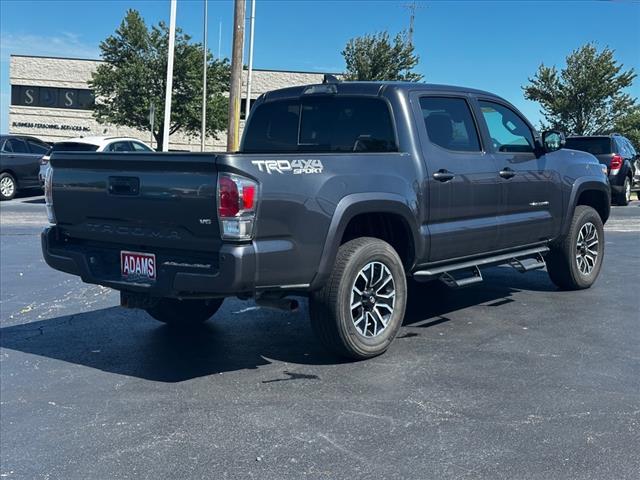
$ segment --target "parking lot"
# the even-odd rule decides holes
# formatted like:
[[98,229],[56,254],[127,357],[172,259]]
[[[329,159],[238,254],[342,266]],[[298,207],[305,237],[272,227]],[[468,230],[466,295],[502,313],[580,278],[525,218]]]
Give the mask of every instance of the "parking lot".
[[557,292],[544,270],[522,275],[508,267],[486,269],[484,284],[456,291],[435,284],[416,289],[400,336],[385,355],[364,362],[343,363],[321,350],[310,330],[305,301],[298,313],[288,314],[256,307],[253,302],[228,299],[213,320],[192,333],[179,333],[153,320],[143,312],[121,309],[117,294],[48,268],[41,258],[39,234],[46,221],[42,196],[24,197],[0,204],[1,284],[0,358],[2,478],[242,478],[275,479],[325,478],[418,479],[432,478],[543,479],[638,479],[640,462],[640,202],[614,208],[606,229],[606,252],[602,274],[593,289],[576,292]]

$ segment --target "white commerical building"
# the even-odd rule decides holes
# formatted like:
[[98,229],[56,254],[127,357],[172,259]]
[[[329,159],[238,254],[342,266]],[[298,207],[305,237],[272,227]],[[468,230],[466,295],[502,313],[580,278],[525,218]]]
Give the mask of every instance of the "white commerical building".
[[[72,137],[100,135],[135,137],[148,143],[152,142],[150,131],[141,131],[131,128],[99,123],[94,119],[92,111],[94,96],[87,83],[101,61],[97,60],[34,56],[11,55],[10,66],[11,101],[9,112],[9,133],[31,135],[51,143]],[[322,82],[324,73],[253,69],[251,100],[256,99],[260,94],[275,89]],[[200,151],[200,135],[189,136],[180,131],[170,136],[170,149]],[[220,151],[226,148],[226,132],[220,132],[217,139],[210,137],[206,140],[206,151]],[[243,74],[243,109],[245,100],[247,70]],[[158,119],[164,112],[155,112]]]

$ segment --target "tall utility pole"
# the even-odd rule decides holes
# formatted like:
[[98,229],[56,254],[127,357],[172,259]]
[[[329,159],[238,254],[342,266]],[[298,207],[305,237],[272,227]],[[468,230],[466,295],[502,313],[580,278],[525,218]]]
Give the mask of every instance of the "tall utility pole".
[[246,95],[245,108],[245,122],[248,118],[251,106],[251,86],[252,80],[253,58],[254,32],[255,14],[255,10],[256,0],[251,0],[251,5],[249,39],[249,51],[247,81]]
[[404,4],[403,7],[409,11],[410,16],[409,21],[408,40],[409,44],[413,46],[413,38],[415,21],[416,11],[417,9],[423,7],[418,5],[418,2],[414,0],[412,2]]
[[169,148],[170,122],[171,116],[172,85],[173,81],[174,48],[175,44],[176,16],[177,4],[177,0],[171,0],[170,27],[169,35],[168,54],[166,81],[165,104],[163,131],[163,140],[162,151],[167,152]]
[[229,105],[227,140],[227,151],[233,152],[238,150],[239,136],[240,105],[242,85],[242,63],[245,22],[245,0],[234,0],[234,23],[232,53]]
[[201,141],[201,150],[203,153],[205,149],[206,127],[206,116],[207,94],[207,12],[207,6],[208,0],[204,0],[204,13],[203,56],[203,84],[202,107]]
[[219,24],[219,28],[218,45],[218,60],[221,60],[221,54],[222,34],[222,23],[220,20]]

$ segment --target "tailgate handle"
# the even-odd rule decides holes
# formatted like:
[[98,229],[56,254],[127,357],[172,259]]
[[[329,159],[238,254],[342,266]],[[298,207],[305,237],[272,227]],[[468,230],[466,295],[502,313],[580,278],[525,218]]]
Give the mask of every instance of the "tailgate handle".
[[139,195],[139,178],[137,177],[110,176],[109,179],[108,190],[110,194],[117,195]]

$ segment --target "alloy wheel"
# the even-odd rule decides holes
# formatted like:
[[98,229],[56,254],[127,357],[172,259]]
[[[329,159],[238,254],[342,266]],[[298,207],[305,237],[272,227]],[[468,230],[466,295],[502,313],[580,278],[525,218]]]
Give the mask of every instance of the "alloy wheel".
[[595,267],[597,261],[599,249],[599,241],[597,229],[593,223],[587,221],[581,228],[578,234],[576,246],[576,262],[579,270],[582,275],[589,275]]
[[628,180],[626,180],[625,183],[625,197],[627,204],[631,199],[631,182]]
[[388,267],[381,262],[373,261],[364,266],[357,275],[352,286],[350,308],[353,324],[359,334],[365,337],[376,337],[385,331],[390,321],[394,311],[396,294],[394,278]]
[[12,178],[7,176],[0,180],[0,192],[5,198],[9,198],[13,195],[15,190],[15,186],[14,182]]

